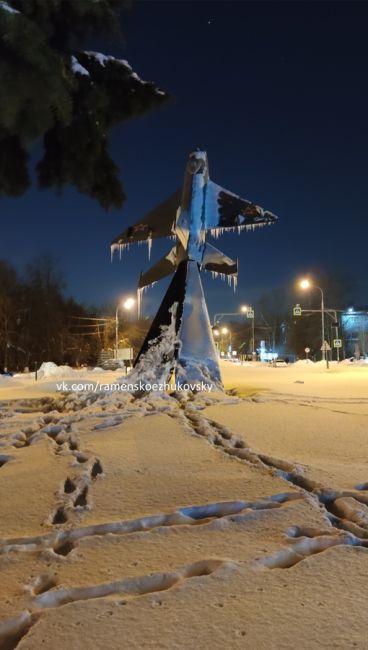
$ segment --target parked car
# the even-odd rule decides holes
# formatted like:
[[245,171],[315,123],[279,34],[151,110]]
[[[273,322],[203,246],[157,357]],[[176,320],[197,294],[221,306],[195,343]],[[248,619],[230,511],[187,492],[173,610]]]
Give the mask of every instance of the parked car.
[[275,367],[286,367],[288,366],[288,362],[283,358],[277,358],[273,360],[272,365]]

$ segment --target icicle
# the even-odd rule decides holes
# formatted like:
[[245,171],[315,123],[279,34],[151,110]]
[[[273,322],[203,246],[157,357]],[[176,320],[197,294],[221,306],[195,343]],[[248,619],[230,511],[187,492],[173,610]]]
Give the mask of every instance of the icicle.
[[140,318],[142,302],[142,299],[143,295],[146,291],[157,283],[155,280],[154,282],[137,289],[137,304],[138,318]]
[[125,243],[125,244],[120,243],[118,244],[113,244],[114,248],[114,250],[118,250],[119,252],[119,257],[120,261],[122,257],[122,251],[123,253],[124,249],[128,249],[129,251],[129,243]]
[[138,289],[143,293],[145,293],[148,289],[152,288],[156,283],[157,285],[157,281],[153,281],[153,282],[146,285]]
[[152,242],[151,230],[147,239],[148,251],[148,258],[150,261],[151,256]]
[[213,237],[217,239],[223,234],[223,228],[213,228],[215,229],[210,229],[210,232]]
[[140,319],[141,313],[141,307],[143,290],[142,288],[138,288],[137,291],[137,307],[138,319]]
[[114,252],[119,249],[119,245],[114,243],[110,246],[111,254],[111,263],[113,260]]

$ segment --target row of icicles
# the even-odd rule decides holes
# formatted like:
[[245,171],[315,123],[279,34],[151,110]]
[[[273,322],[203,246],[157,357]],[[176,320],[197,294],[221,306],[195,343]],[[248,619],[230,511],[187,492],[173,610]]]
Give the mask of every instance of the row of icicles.
[[[249,224],[249,225],[229,227],[222,227],[210,229],[210,234],[217,239],[219,237],[226,231],[241,233],[243,229],[254,231],[256,227],[262,227],[268,224]],[[237,286],[237,274],[231,274],[229,275],[222,273],[211,271],[212,278],[216,280],[219,276],[224,282],[226,279],[230,287],[232,285],[235,293]],[[115,243],[111,245],[111,260],[112,262],[115,251],[119,251],[119,259],[121,260],[123,250],[129,250],[130,246],[130,242],[121,244]],[[142,300],[143,293],[148,289],[154,286],[157,282],[153,282],[137,290],[138,319],[140,317]],[[133,243],[143,244],[146,243],[148,247],[148,259],[151,260],[152,240],[151,233],[147,239],[139,241]],[[176,235],[171,235],[170,239],[176,239]]]

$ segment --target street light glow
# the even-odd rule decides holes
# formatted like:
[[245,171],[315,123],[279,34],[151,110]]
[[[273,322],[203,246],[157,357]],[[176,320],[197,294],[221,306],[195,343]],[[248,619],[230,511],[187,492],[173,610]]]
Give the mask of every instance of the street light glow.
[[308,278],[303,278],[299,283],[300,288],[305,290],[310,289],[315,289],[319,291],[321,295],[321,307],[319,311],[321,312],[321,332],[322,338],[321,343],[322,359],[326,361],[327,368],[329,367],[328,362],[328,358],[327,351],[332,348],[328,347],[328,343],[325,339],[325,317],[324,294],[322,288],[315,284],[311,282]]
[[136,300],[132,297],[127,297],[125,300],[118,303],[116,308],[115,317],[115,358],[118,359],[119,337],[119,308],[129,311],[132,309],[136,302]]
[[135,304],[135,299],[131,297],[129,297],[123,302],[122,307],[126,310],[130,310]]
[[246,313],[248,310],[248,306],[246,305],[242,305],[240,309],[242,313]]
[[220,333],[218,329],[214,329],[213,331],[213,335],[216,337],[219,336]]
[[229,331],[227,327],[223,327],[221,330],[221,333],[225,335],[228,334]]

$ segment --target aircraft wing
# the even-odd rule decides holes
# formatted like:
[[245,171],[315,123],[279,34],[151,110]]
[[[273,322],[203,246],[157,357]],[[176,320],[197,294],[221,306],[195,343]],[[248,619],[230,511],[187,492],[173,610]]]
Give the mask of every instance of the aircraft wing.
[[161,237],[169,236],[175,234],[174,227],[177,210],[180,204],[182,190],[180,189],[175,191],[172,195],[152,210],[144,217],[138,221],[132,226],[128,228],[112,241],[111,246],[113,250],[129,245],[130,243],[141,242]]
[[233,229],[253,228],[276,222],[277,218],[273,213],[265,210],[259,206],[228,191],[209,180],[206,187],[204,219],[206,230],[210,230],[216,235],[216,231],[229,228]]
[[210,244],[206,243],[205,245],[203,258],[202,261],[202,268],[209,271],[226,275],[232,275],[237,274],[238,270],[238,266],[237,261],[235,261],[230,258]]
[[138,286],[138,290],[153,284],[159,280],[174,272],[176,268],[177,264],[176,253],[176,247],[173,247],[166,255],[147,271],[143,273],[141,273]]

